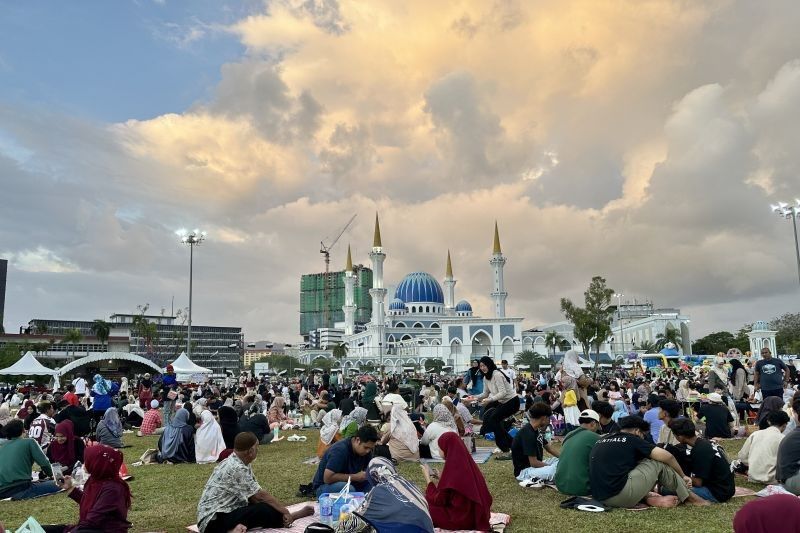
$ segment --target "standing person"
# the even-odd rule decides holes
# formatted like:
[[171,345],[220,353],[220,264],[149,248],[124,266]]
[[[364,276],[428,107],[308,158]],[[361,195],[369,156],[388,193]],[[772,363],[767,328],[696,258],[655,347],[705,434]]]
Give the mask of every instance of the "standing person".
[[[524,486],[538,485],[536,488],[541,488],[545,482],[551,482],[555,475],[560,453],[558,449],[552,448],[542,432],[549,426],[552,413],[550,406],[542,402],[537,402],[527,411],[528,423],[522,427],[513,439],[511,451],[515,477],[520,481],[531,481],[534,485],[528,484]],[[544,450],[553,456],[544,461]]]
[[[637,416],[629,416],[619,419],[620,432],[602,438],[593,446],[590,458],[590,484],[593,497],[611,507],[630,508],[645,500],[648,505],[660,507],[676,507],[681,501],[696,505],[709,505],[706,501],[689,490],[691,479],[686,476],[672,454],[644,440],[644,436],[650,431],[649,424]],[[678,496],[660,496],[650,495],[657,483]]]
[[520,401],[510,378],[501,370],[497,368],[493,360],[489,356],[485,356],[480,359],[479,367],[485,378],[485,392],[473,398],[481,401],[484,411],[483,424],[481,428],[482,436],[490,432],[494,432],[496,445],[502,452],[506,453],[510,451],[512,440],[504,424],[505,419],[515,414],[519,409]]
[[0,499],[11,498],[15,500],[24,500],[57,492],[61,489],[52,481],[47,481],[34,483],[31,479],[32,465],[36,463],[46,475],[52,477],[52,467],[39,446],[33,439],[23,437],[23,422],[19,420],[13,420],[4,427],[6,441],[0,442]]
[[[421,465],[427,488],[425,494],[434,526],[445,529],[491,531],[490,521],[492,498],[483,475],[459,436],[454,433],[446,433],[439,441],[445,460],[445,464],[440,476],[426,465]],[[439,476],[438,485],[433,481]]]
[[735,492],[735,486],[734,475],[730,468],[730,464],[722,447],[711,441],[697,437],[694,424],[691,420],[684,418],[672,420],[669,426],[675,435],[680,444],[684,445],[691,449],[691,490],[705,500],[715,503],[723,503],[731,499]]
[[770,396],[783,397],[784,391],[788,384],[790,374],[786,365],[782,360],[773,357],[769,348],[762,348],[761,353],[762,359],[756,362],[754,372],[754,393],[760,390],[762,394],[762,401]]
[[72,382],[74,389],[75,394],[80,398],[81,398],[87,395],[87,382],[83,375],[78,375]]
[[162,391],[163,419],[165,426],[169,423],[174,415],[175,400],[177,399],[177,392],[175,389],[177,385],[177,380],[175,375],[173,366],[171,364],[166,366],[166,372],[162,378]]
[[75,487],[71,477],[66,475],[62,487],[70,498],[79,504],[79,522],[74,526],[46,526],[46,531],[51,532],[59,531],[64,533],[73,532],[77,533],[86,532],[127,533],[132,524],[126,519],[131,505],[131,493],[128,484],[119,477],[119,470],[123,463],[123,454],[117,450],[103,445],[97,445],[87,448],[85,454],[85,468],[90,477],[82,489]]
[[92,404],[92,413],[94,420],[99,421],[105,412],[112,407],[112,401],[111,397],[116,391],[116,384],[104,379],[100,374],[96,374],[93,379],[94,383],[91,390],[90,394],[93,399]]
[[306,507],[295,513],[290,513],[286,506],[260,486],[254,475],[251,465],[258,455],[259,443],[255,435],[248,432],[243,432],[236,436],[233,453],[216,466],[205,486],[197,507],[198,527],[201,533],[223,533],[245,531],[249,529],[290,527],[296,519],[312,515],[315,511],[310,507]]
[[554,480],[558,491],[569,495],[586,496],[591,494],[591,490],[589,474],[590,468],[590,458],[593,446],[600,438],[598,432],[600,428],[599,414],[591,410],[584,410],[579,418],[579,427],[567,434],[562,442],[559,459]]
[[470,369],[465,373],[464,382],[468,386],[467,390],[470,395],[476,396],[483,393],[483,375],[479,367],[480,361],[477,359],[472,360]]
[[140,380],[138,387],[137,394],[141,408],[146,409],[150,406],[153,396],[152,388],[153,384],[149,373],[145,373],[142,380]]
[[515,369],[509,366],[508,360],[504,359],[501,362],[501,367],[504,373],[510,378],[512,382],[516,388],[517,382],[517,375]]

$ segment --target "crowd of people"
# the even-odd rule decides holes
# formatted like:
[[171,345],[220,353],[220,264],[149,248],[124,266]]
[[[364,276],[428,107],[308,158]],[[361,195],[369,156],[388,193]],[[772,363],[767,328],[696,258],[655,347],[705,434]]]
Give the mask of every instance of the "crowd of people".
[[[125,439],[156,435],[159,442],[150,457],[156,463],[217,463],[199,499],[197,517],[200,532],[237,531],[258,527],[282,527],[314,512],[309,506],[293,513],[258,483],[251,466],[262,446],[282,439],[284,430],[316,428],[317,472],[299,492],[314,499],[346,488],[367,495],[360,509],[337,524],[340,532],[367,532],[380,523],[385,530],[431,531],[435,528],[488,530],[493,498],[480,469],[471,456],[478,435],[495,442],[494,460],[510,462],[508,474],[525,490],[549,487],[604,508],[650,506],[669,508],[684,504],[702,506],[729,501],[735,494],[735,473],[746,474],[752,482],[782,485],[787,492],[800,496],[800,393],[795,392],[795,370],[765,349],[756,363],[718,356],[709,367],[643,371],[635,375],[623,369],[595,375],[581,366],[576,352],[568,352],[554,374],[522,377],[505,360],[498,366],[489,356],[476,360],[462,376],[430,376],[418,387],[400,375],[379,382],[367,377],[348,386],[327,373],[301,379],[277,381],[249,376],[193,386],[179,383],[169,367],[160,381],[145,373],[129,385],[127,378],[117,384],[94,374],[90,385],[81,375],[61,390],[35,400],[7,390],[0,408],[0,498],[26,499],[64,490],[79,504],[78,530],[127,531],[131,492],[119,474]],[[420,462],[425,483],[423,491],[399,473],[396,466],[402,462]],[[731,462],[720,441],[737,436],[748,436],[736,459]],[[760,506],[746,506],[748,525],[757,522]],[[73,477],[76,471],[90,474],[82,489]],[[40,482],[30,480],[34,463],[40,467]],[[47,531],[73,531],[75,526],[57,525]],[[443,461],[441,473],[431,465]]]

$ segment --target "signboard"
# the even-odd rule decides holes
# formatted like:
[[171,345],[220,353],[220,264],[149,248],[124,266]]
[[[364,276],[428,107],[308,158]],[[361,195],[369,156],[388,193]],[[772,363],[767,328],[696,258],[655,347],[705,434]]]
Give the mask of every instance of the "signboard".
[[269,363],[261,362],[255,362],[254,365],[254,372],[255,376],[259,376],[261,374],[267,374],[269,370]]

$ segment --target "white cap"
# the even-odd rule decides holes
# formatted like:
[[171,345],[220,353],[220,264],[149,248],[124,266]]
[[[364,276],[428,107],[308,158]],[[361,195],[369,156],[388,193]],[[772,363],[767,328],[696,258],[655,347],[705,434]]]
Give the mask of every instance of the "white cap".
[[600,415],[595,411],[591,409],[587,409],[585,410],[584,410],[580,413],[579,418],[588,418],[593,420],[599,423],[600,421]]
[[158,408],[159,404],[158,400],[153,399],[150,403],[150,407],[153,409]]

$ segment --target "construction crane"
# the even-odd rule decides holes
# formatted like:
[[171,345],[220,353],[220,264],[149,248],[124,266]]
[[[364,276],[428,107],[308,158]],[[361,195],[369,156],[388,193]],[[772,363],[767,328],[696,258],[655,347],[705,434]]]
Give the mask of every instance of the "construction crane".
[[324,242],[320,241],[320,253],[324,255],[325,267],[325,273],[329,273],[330,256],[330,252],[336,244],[343,234],[350,226],[357,216],[357,214],[354,214],[332,242],[330,245],[326,245]]
[[324,255],[325,267],[325,280],[324,291],[323,314],[323,327],[329,327],[330,309],[329,301],[330,299],[330,286],[331,282],[329,274],[330,256],[330,252],[344,233],[350,226],[357,216],[357,213],[352,216],[333,241],[327,246],[322,240],[320,243],[320,253]]

